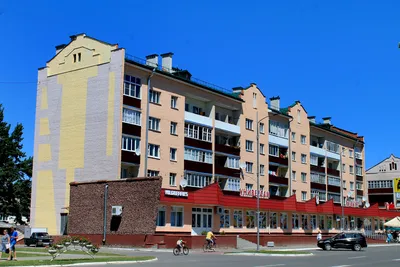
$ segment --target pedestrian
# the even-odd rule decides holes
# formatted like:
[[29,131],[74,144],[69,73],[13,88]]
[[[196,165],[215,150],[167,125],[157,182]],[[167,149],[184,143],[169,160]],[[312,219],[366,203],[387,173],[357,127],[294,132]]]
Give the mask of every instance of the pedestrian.
[[320,241],[322,239],[322,235],[320,230],[319,229],[317,236],[317,241]]
[[3,232],[3,236],[1,238],[1,254],[0,258],[4,257],[3,256],[3,253],[7,254],[5,255],[9,254],[10,244],[10,238],[8,234],[8,230],[7,232],[6,228]]
[[12,258],[16,261],[17,261],[16,250],[16,245],[18,236],[18,232],[13,228],[15,227],[11,227],[10,242],[10,251],[8,259],[9,262]]

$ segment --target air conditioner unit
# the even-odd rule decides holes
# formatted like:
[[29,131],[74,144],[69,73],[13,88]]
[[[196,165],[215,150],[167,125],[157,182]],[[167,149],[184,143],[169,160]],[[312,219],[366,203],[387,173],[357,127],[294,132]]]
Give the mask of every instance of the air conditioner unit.
[[224,207],[220,206],[218,206],[216,210],[218,215],[223,215],[224,213]]
[[112,216],[121,216],[122,214],[123,207],[121,206],[112,206]]

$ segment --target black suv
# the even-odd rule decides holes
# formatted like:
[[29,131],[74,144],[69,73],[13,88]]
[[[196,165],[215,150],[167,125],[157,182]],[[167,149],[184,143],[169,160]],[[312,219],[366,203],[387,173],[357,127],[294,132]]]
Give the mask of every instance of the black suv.
[[355,251],[359,251],[363,248],[367,248],[367,244],[366,239],[364,235],[360,233],[340,233],[330,238],[323,240],[318,241],[317,246],[325,250],[330,250],[333,248],[340,248],[351,249]]

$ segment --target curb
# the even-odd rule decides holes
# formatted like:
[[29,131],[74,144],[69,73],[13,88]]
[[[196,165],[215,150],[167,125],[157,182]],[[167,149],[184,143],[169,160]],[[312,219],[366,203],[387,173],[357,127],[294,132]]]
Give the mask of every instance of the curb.
[[129,264],[144,263],[156,261],[159,259],[157,258],[154,259],[137,261],[120,261],[102,262],[92,262],[84,263],[66,264],[62,265],[58,264],[54,265],[44,265],[26,266],[22,265],[20,266],[27,267],[56,267],[75,266],[83,266],[100,265],[104,265],[123,264]]
[[276,254],[258,253],[226,253],[223,255],[231,255],[248,256],[259,256],[276,257],[300,257],[311,256],[315,255],[313,253],[305,254]]

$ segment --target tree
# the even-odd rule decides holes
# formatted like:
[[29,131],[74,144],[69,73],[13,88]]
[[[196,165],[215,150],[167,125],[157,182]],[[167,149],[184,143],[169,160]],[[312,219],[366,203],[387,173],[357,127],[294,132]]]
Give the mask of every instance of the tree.
[[0,103],[0,214],[16,216],[17,222],[22,223],[22,216],[29,217],[30,209],[31,188],[32,166],[32,157],[27,157],[25,152],[22,151],[23,147],[22,143],[23,139],[23,125],[18,123],[10,134],[11,125],[4,121],[4,108]]

